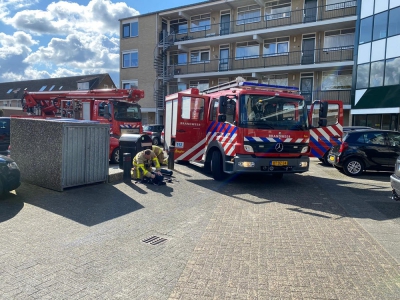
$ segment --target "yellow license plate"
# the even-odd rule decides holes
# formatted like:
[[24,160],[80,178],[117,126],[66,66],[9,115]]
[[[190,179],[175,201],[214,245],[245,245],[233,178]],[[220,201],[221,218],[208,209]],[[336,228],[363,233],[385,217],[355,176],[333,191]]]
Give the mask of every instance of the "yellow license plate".
[[331,155],[330,157],[329,155],[329,160],[332,161],[336,160],[335,159],[335,157]]
[[272,161],[272,166],[287,166],[288,164],[288,162],[286,161]]

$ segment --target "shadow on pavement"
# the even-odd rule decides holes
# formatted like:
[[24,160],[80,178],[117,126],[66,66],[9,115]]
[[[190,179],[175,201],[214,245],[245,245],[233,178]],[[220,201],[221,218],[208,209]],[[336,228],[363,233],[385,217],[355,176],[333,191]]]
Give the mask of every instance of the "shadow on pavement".
[[24,206],[24,202],[19,199],[15,194],[11,193],[7,193],[2,196],[0,200],[0,223],[1,223],[13,218],[15,216],[21,211]]
[[[215,181],[211,178],[207,179],[188,179],[186,180],[207,189],[215,191],[232,198],[235,199],[257,205],[266,205],[275,202],[293,206],[287,208],[293,211],[325,218],[333,218],[350,216],[346,208],[342,206],[340,201],[347,201],[354,206],[359,205],[367,207],[372,200],[376,200],[376,203],[372,202],[371,206],[375,208],[375,213],[370,211],[364,215],[360,214],[356,217],[361,217],[370,218],[376,220],[383,220],[400,218],[400,203],[385,201],[392,195],[387,189],[368,181],[365,181],[363,176],[361,181],[353,182],[337,179],[316,177],[311,175],[305,176],[297,174],[285,174],[282,180],[274,180],[271,175],[263,174],[238,174],[226,178],[224,181]],[[384,172],[369,172],[365,175],[367,179],[377,181],[389,182],[390,173]],[[198,171],[202,171],[198,167],[189,165],[188,168],[192,168]]]
[[143,208],[142,205],[112,185],[108,184],[97,184],[89,185],[67,189],[62,192],[54,191],[24,183],[17,189],[17,193],[19,201],[31,204],[79,223],[86,226],[93,226],[125,215]]

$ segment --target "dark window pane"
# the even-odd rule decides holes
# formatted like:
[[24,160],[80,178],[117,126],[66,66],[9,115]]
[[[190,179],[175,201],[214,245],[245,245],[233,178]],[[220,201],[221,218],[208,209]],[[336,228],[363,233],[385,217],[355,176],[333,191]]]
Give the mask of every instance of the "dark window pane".
[[387,34],[387,20],[388,14],[386,10],[385,12],[375,15],[373,33],[373,40],[382,39],[380,38],[385,38]]
[[123,27],[123,37],[125,38],[130,36],[130,24],[124,24]]
[[364,43],[369,42],[371,41],[372,23],[373,17],[372,19],[372,16],[361,20],[360,29],[360,38],[359,42],[360,44]]
[[368,87],[369,77],[369,72],[370,66],[368,62],[367,64],[359,65],[357,68],[357,78],[356,87],[357,89],[366,88]]
[[384,61],[377,61],[379,62],[375,62],[371,63],[370,82],[370,87],[375,87],[382,86],[383,84],[383,77],[384,65]]
[[388,36],[392,36],[395,35],[400,34],[400,7],[390,10],[389,15],[389,21]]

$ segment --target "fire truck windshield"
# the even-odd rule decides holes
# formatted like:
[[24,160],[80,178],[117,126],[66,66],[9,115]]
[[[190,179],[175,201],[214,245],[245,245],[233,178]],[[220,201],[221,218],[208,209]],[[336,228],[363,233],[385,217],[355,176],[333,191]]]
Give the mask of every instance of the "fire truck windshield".
[[248,128],[267,129],[294,130],[305,130],[309,128],[307,114],[307,109],[304,100],[277,96],[272,96],[244,94],[240,96],[240,102],[239,106],[240,112],[240,117],[239,126]]
[[115,101],[113,102],[114,110],[114,119],[118,121],[131,122],[137,122],[141,121],[141,112],[140,105],[133,103],[123,102],[119,102]]

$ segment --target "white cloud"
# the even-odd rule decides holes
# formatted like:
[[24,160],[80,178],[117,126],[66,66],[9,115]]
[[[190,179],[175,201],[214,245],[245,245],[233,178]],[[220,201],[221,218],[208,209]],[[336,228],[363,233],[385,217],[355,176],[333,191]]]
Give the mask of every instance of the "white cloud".
[[53,2],[47,6],[46,10],[26,10],[18,12],[11,18],[6,18],[5,22],[17,29],[23,30],[35,34],[54,34],[63,35],[80,31],[90,33],[99,33],[115,35],[119,35],[119,19],[139,14],[137,10],[129,7],[124,2],[113,3],[108,0],[92,0],[85,6],[65,1]]
[[16,31],[12,36],[4,33],[0,32],[0,59],[5,59],[13,55],[28,55],[32,51],[30,47],[34,45],[38,44],[38,41],[33,39],[30,35],[21,31]]

